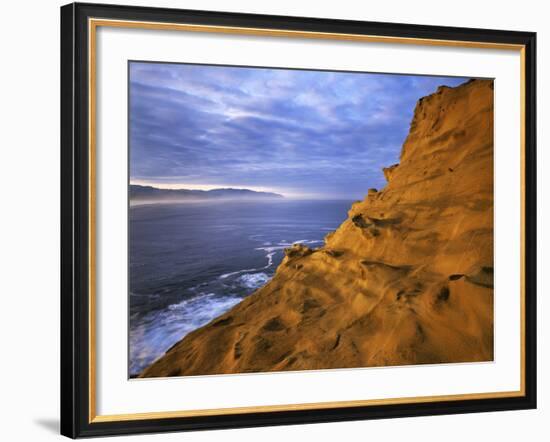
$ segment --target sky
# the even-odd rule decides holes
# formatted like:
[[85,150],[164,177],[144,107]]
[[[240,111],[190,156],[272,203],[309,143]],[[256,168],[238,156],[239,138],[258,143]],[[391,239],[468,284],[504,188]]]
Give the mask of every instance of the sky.
[[362,199],[370,188],[381,188],[386,184],[381,169],[397,162],[418,99],[435,91],[439,85],[456,86],[469,79],[461,78],[236,67],[140,62],[131,62],[129,75],[130,111],[130,182],[158,187],[205,189],[228,187],[277,192],[289,198]]

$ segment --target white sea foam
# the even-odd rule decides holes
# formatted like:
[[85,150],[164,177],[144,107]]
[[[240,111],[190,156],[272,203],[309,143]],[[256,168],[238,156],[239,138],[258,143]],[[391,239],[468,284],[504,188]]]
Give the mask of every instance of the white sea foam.
[[260,272],[261,273],[244,274],[238,278],[238,282],[244,287],[251,289],[257,289],[261,287],[267,283],[271,279],[266,273]]
[[312,244],[323,243],[323,240],[314,240],[302,239],[289,243],[284,240],[280,242],[275,245],[269,245],[272,243],[264,243],[265,247],[258,247],[254,249],[267,252],[266,257],[268,261],[266,266],[258,268],[248,269],[244,269],[236,271],[223,274],[219,276],[219,279],[226,279],[232,276],[239,275],[239,274],[257,272],[270,268],[273,264],[273,258],[277,251],[290,247],[295,244]]
[[232,276],[240,274],[246,272],[254,272],[259,270],[261,269],[242,269],[244,270],[239,270],[234,272],[226,273],[219,276],[219,279],[225,279]]
[[255,248],[255,250],[265,251],[269,253],[271,253],[275,252],[279,250],[282,250],[288,247],[287,245],[282,245],[284,246],[278,245],[277,246],[261,247]]
[[193,314],[195,322],[197,320],[201,322],[201,313],[206,312],[209,317],[213,313],[216,317],[228,308],[226,307],[230,307],[241,300],[241,298],[234,296],[225,296],[221,297],[213,293],[201,293],[200,295],[191,299],[182,301],[168,306],[168,310],[189,312]]
[[[279,248],[268,247],[264,248],[256,248],[255,250],[267,251],[266,257],[268,261],[264,267],[251,269],[244,269],[233,272],[223,274],[219,276],[219,279],[226,279],[229,277],[244,273],[259,272],[257,271],[265,270],[269,268],[273,265],[273,257],[278,249]],[[279,247],[282,249],[283,247]]]
[[220,296],[213,293],[201,293],[197,296],[171,305],[165,310],[152,312],[138,327],[132,329],[130,333],[131,352],[130,371],[134,374],[138,373],[160,356],[169,348],[190,332],[206,324],[227,311],[243,299],[234,295]]
[[265,251],[270,253],[290,247],[295,244],[313,244],[322,243],[325,241],[321,240],[299,240],[291,243],[285,242],[280,242],[276,245],[274,246],[264,247],[260,247],[254,249],[256,250],[260,250]]

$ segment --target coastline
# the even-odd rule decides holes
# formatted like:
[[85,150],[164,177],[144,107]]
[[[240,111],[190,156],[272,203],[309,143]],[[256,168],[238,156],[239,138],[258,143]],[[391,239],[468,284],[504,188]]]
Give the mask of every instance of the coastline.
[[130,376],[135,375],[159,357],[187,333],[206,324],[263,285],[273,276],[275,269],[284,257],[283,250],[291,246],[293,242],[306,244],[311,247],[321,244],[326,233],[335,229],[345,217],[350,200],[287,200],[274,203],[270,201],[211,204],[194,204],[146,206],[131,209],[130,228],[131,239],[130,296]]
[[418,101],[409,135],[404,143],[399,164],[384,169],[388,184],[378,192],[373,188],[363,200],[352,205],[347,218],[335,232],[326,235],[324,246],[314,249],[299,244],[288,249],[272,280],[227,312],[187,335],[139,375],[144,377],[255,372],[486,361],[493,360],[492,137],[492,81],[475,80],[454,88],[442,87],[435,93]]

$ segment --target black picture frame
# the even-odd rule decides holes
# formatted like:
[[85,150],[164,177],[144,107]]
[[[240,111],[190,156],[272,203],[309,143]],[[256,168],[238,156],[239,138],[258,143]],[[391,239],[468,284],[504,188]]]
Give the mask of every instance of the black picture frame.
[[[72,3],[61,8],[61,326],[61,434],[73,438],[125,434],[246,427],[449,414],[536,408],[536,92],[536,33],[524,32],[323,19],[157,8]],[[328,408],[313,410],[296,410],[190,417],[174,417],[95,422],[90,417],[90,347],[89,265],[90,247],[88,233],[90,218],[89,208],[90,188],[88,172],[90,161],[88,149],[89,131],[89,44],[88,18],[98,18],[167,23],[179,23],[234,27],[412,38],[521,45],[524,52],[524,241],[524,324],[524,396],[429,402]]]

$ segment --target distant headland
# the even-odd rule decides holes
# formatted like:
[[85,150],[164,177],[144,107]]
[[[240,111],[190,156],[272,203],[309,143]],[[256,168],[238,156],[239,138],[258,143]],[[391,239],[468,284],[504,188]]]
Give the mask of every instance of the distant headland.
[[151,186],[146,186],[130,184],[129,189],[129,195],[131,204],[141,204],[167,202],[194,202],[214,200],[248,200],[271,199],[277,199],[284,198],[283,195],[275,193],[255,191],[248,189],[223,188],[208,190],[186,189],[164,189]]

